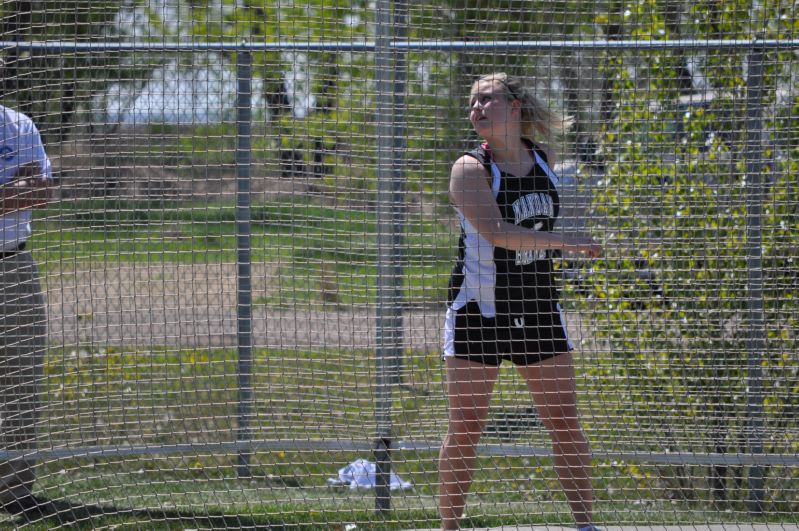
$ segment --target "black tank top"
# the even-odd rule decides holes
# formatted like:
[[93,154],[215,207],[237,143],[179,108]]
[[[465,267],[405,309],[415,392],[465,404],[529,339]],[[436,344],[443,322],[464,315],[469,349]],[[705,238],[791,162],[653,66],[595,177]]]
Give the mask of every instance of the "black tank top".
[[[468,293],[462,293],[462,285],[473,286],[476,281],[481,285],[481,291],[487,289],[486,282],[493,283],[494,296],[497,316],[520,313],[517,307],[524,301],[538,300],[543,304],[542,311],[548,311],[559,297],[553,272],[552,251],[515,251],[493,246],[493,262],[495,273],[466,281],[466,275],[481,268],[484,274],[486,270],[485,264],[468,268],[465,261],[476,254],[468,252],[467,246],[475,244],[475,237],[467,237],[463,217],[459,246],[459,258],[454,268],[450,283],[449,302],[457,307],[462,306],[475,297]],[[560,201],[557,189],[558,179],[548,165],[545,152],[527,141],[534,164],[527,176],[518,177],[502,172],[496,165],[492,165],[490,148],[485,144],[467,153],[484,165],[492,180],[492,185],[500,211],[505,221],[533,230],[552,231],[559,213]],[[492,314],[481,305],[481,314]]]

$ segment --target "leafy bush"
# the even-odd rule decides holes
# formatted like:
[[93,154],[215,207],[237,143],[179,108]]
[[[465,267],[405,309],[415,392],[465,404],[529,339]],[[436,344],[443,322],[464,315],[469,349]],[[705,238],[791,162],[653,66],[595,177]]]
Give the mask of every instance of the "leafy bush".
[[[602,133],[602,150],[610,162],[594,199],[595,230],[605,236],[608,251],[594,280],[593,299],[602,301],[603,309],[591,313],[592,325],[608,354],[593,370],[608,402],[608,418],[628,419],[642,426],[635,442],[681,452],[749,452],[749,437],[758,437],[766,452],[795,454],[797,446],[787,423],[795,425],[799,403],[795,331],[799,306],[789,286],[795,285],[796,275],[793,262],[799,236],[787,227],[796,225],[796,165],[791,156],[772,151],[796,127],[787,110],[772,112],[775,91],[787,82],[772,55],[765,61],[763,100],[763,145],[749,152],[746,89],[748,57],[746,51],[724,52],[703,57],[707,78],[712,85],[686,103],[685,92],[671,73],[682,61],[677,51],[621,53],[607,60],[604,75],[612,84],[615,114]],[[763,206],[759,228],[762,240],[765,330],[752,329],[750,279],[748,217],[753,199]],[[780,490],[782,469],[770,480],[773,504],[797,505],[796,494]],[[764,195],[756,195],[746,174],[754,168],[747,156],[766,161],[762,174]],[[651,33],[669,37],[655,7],[634,14],[649,19]],[[684,492],[685,481],[668,481],[679,474],[662,473],[660,481],[676,492]],[[763,399],[763,418],[753,418],[749,404]],[[742,21],[731,16],[726,36],[736,33]],[[757,420],[764,422],[762,433],[755,429]],[[758,340],[766,343],[762,353],[756,347]],[[764,389],[758,394],[760,372]],[[699,490],[703,485],[686,485]]]

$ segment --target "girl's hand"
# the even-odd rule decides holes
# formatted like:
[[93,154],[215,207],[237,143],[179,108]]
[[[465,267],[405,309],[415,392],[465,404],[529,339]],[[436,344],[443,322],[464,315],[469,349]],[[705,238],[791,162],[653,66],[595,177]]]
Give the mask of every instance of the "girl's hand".
[[596,258],[601,256],[603,250],[601,245],[592,238],[587,236],[573,236],[570,240],[567,247],[571,247],[576,251],[587,255],[592,258]]

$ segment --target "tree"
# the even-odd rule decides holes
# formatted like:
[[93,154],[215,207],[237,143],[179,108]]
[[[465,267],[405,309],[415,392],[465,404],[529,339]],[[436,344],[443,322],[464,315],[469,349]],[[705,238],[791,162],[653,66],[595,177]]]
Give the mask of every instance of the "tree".
[[[747,339],[746,173],[747,131],[746,84],[751,58],[747,50],[706,49],[695,52],[634,50],[616,53],[605,64],[612,102],[602,134],[602,148],[610,163],[595,198],[596,231],[604,235],[610,250],[595,294],[610,311],[593,313],[594,328],[606,342],[610,357],[594,369],[604,396],[616,394],[619,417],[630,415],[650,433],[664,434],[671,450],[726,452],[728,447],[742,448],[747,438]],[[789,355],[798,308],[794,297],[785,291],[786,259],[798,242],[795,230],[790,236],[784,229],[786,220],[795,218],[796,189],[792,175],[794,164],[776,139],[797,126],[787,106],[774,104],[795,73],[791,61],[780,62],[774,52],[766,54],[763,108],[767,189],[763,230],[766,296],[769,347],[762,363],[769,382],[765,423],[772,451],[794,451],[794,443],[779,436],[786,411],[796,412],[796,386],[796,360]],[[623,4],[623,13],[609,13],[607,24],[631,39],[744,39],[757,35],[775,39],[790,33],[790,23],[781,16],[791,5],[779,1],[758,7],[744,1],[692,3],[679,16],[668,1],[640,0]],[[725,496],[725,468],[715,468],[713,491],[719,502]],[[679,495],[700,490],[680,481],[667,487]],[[653,272],[661,289],[652,290]],[[691,69],[690,93],[685,77]],[[793,370],[781,372],[788,365],[793,358]]]
[[[3,97],[11,104],[35,118],[40,125],[45,139],[59,138],[63,140],[74,125],[76,114],[81,103],[90,99],[92,91],[95,87],[96,70],[104,63],[92,54],[60,54],[37,51],[30,52],[11,47],[3,53],[6,65],[3,77]],[[114,18],[122,1],[94,1],[72,2],[68,8],[63,7],[63,3],[55,0],[27,1],[14,0],[0,4],[0,16],[3,34],[6,40],[21,42],[56,40],[71,42],[98,42],[104,37],[103,31]],[[55,122],[50,121],[53,116],[57,117]]]

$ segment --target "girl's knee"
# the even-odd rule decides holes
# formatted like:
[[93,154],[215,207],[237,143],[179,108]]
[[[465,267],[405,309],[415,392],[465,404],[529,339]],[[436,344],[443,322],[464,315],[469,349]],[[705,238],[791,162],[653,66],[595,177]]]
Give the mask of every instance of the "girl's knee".
[[460,423],[449,427],[447,435],[447,441],[450,446],[475,446],[478,444],[482,434],[482,426],[478,423],[470,423],[464,424]]

